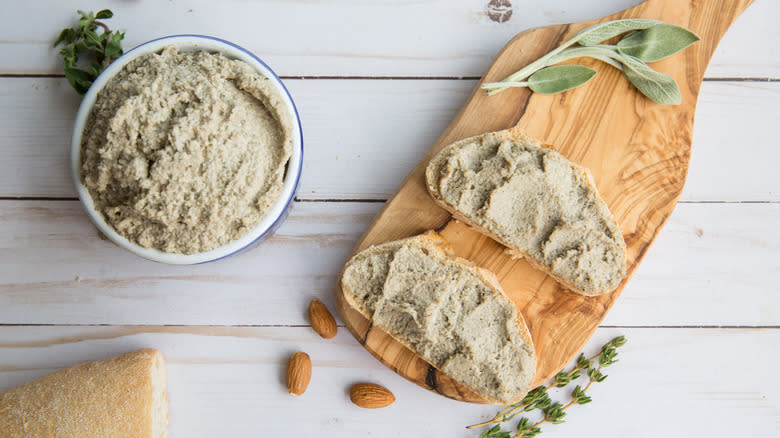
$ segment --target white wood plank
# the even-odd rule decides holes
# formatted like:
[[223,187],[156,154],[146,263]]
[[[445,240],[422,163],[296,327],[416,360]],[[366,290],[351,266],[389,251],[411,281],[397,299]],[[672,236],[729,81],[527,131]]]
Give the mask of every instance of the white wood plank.
[[336,276],[358,236],[382,205],[377,203],[307,203],[295,205],[288,219],[275,235],[256,248],[224,260],[196,266],[170,266],[141,259],[100,238],[80,206],[76,201],[32,202],[5,201],[0,212],[0,264],[0,322],[143,324],[155,321],[160,324],[303,324],[307,303],[315,296],[330,304]]
[[2,78],[0,84],[0,147],[2,152],[0,184],[0,196],[77,196],[69,173],[69,148],[73,125],[80,99],[64,79],[54,79],[50,78],[36,79]]
[[[308,328],[124,327],[12,327],[0,327],[0,391],[64,366],[101,358],[142,347],[156,347],[166,355],[168,370],[171,437],[256,436],[322,436],[326,437],[379,436],[443,436],[476,437],[479,432],[462,429],[467,425],[491,417],[498,407],[455,402],[422,389],[401,378],[375,360],[344,330],[334,340],[324,341]],[[613,336],[626,335],[630,342],[621,349],[619,362],[606,370],[609,378],[591,388],[592,404],[572,407],[563,425],[543,425],[545,437],[596,436],[612,437],[701,436],[712,438],[742,436],[774,438],[780,425],[780,386],[771,365],[780,360],[776,346],[780,341],[780,330],[774,329],[600,329],[584,351],[590,355]],[[287,394],[283,384],[284,365],[290,353],[300,350],[310,353],[314,365],[312,381],[306,393],[298,399]],[[350,385],[360,381],[378,382],[393,391],[398,401],[382,410],[362,410],[349,403],[347,392]]]
[[643,325],[640,321],[646,321],[645,325],[780,325],[780,309],[777,296],[780,279],[780,230],[776,227],[780,220],[780,204],[743,204],[698,203],[694,204],[678,204],[665,227],[603,323],[605,325]]
[[[51,45],[61,28],[73,25],[76,9],[95,10],[110,7],[116,14],[109,24],[127,30],[125,48],[166,35],[189,33],[207,34],[227,39],[245,47],[264,59],[280,74],[290,76],[315,75],[360,76],[481,76],[501,47],[515,34],[532,27],[580,21],[604,16],[637,4],[639,0],[558,0],[513,2],[514,12],[510,20],[503,23],[492,22],[485,13],[488,0],[438,0],[398,2],[390,1],[355,2],[350,0],[293,2],[275,1],[250,2],[235,0],[216,2],[197,0],[140,4],[118,0],[50,0],[43,2],[21,2],[6,10],[6,24],[0,31],[0,73],[26,74],[61,73],[61,63]],[[780,40],[780,32],[772,19],[780,15],[780,3],[770,0],[764,0],[752,5],[727,34],[707,74],[716,77],[780,77],[780,57],[775,41]]]
[[702,87],[697,106],[690,166],[685,188],[681,196],[681,200],[780,201],[780,174],[775,163],[780,162],[780,151],[777,138],[772,127],[780,117],[780,108],[777,104],[780,99],[780,82],[770,83],[744,82],[731,83],[705,82]]
[[[386,199],[455,116],[476,82],[465,80],[286,80],[297,102],[304,125],[305,150],[303,176],[298,196],[305,199]],[[702,89],[695,128],[691,169],[682,200],[780,201],[780,175],[774,168],[780,157],[773,128],[778,115],[777,102],[780,97],[780,82],[705,82]],[[0,78],[0,149],[0,197],[75,197],[68,170],[68,152],[72,121],[79,101],[62,78]]]
[[[298,203],[278,233],[254,250],[214,263],[188,267],[163,265],[140,259],[99,238],[76,201],[3,201],[0,210],[0,322],[32,324],[172,324],[273,325],[306,324],[305,310],[310,298],[317,297],[332,306],[332,292],[337,276],[352,246],[381,206],[377,203]],[[780,221],[780,204],[681,204],[604,324],[637,326],[660,325],[780,325],[780,310],[776,305],[777,286],[780,282],[780,234],[776,226]]]
[[[780,2],[774,1],[756,0],[737,20],[727,32],[716,50],[705,73],[705,77],[715,78],[732,77],[739,77],[776,78],[780,77],[780,49],[776,43],[754,45],[760,39],[765,35],[777,42],[779,35],[774,34],[780,30],[775,24],[775,20],[769,17],[780,17]],[[759,61],[763,56],[764,60]]]

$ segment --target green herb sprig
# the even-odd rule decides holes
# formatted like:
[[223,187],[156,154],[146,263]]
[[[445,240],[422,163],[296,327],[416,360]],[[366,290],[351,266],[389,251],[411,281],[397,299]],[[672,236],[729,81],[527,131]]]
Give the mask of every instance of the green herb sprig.
[[[603,381],[607,376],[602,373],[602,369],[617,362],[617,348],[626,344],[627,340],[623,335],[613,339],[603,346],[598,354],[588,357],[581,354],[572,368],[568,371],[560,371],[549,384],[540,386],[532,390],[519,402],[508,406],[501,410],[490,420],[466,427],[470,429],[486,426],[494,425],[480,434],[479,438],[531,438],[541,433],[541,425],[545,423],[558,424],[565,422],[566,412],[572,406],[590,403],[592,399],[586,393],[593,383]],[[570,393],[571,399],[565,404],[552,400],[547,391],[553,387],[560,388],[565,388],[582,377],[587,377],[587,383],[584,387],[578,383]],[[515,428],[516,432],[514,435],[502,428],[501,423],[506,423],[521,414],[539,409],[543,415],[541,420],[533,422],[527,417],[522,417]]]
[[[574,58],[588,57],[602,61],[622,71],[625,77],[643,94],[657,103],[665,105],[676,105],[682,101],[678,85],[671,76],[653,70],[647,63],[661,60],[682,50],[699,40],[696,34],[685,28],[650,19],[625,19],[600,23],[583,30],[557,48],[499,82],[486,83],[481,86],[491,95],[512,87],[529,87],[532,91],[542,94],[555,94],[584,84],[596,75],[596,71],[588,67],[577,65],[550,66]],[[605,41],[630,31],[615,45],[599,44]]]
[[[59,53],[63,56],[65,77],[73,88],[80,94],[84,94],[96,78],[113,60],[122,55],[123,50],[120,44],[126,33],[118,31],[111,31],[106,24],[99,20],[110,19],[113,15],[112,11],[105,9],[96,13],[77,10],[80,17],[75,27],[63,29],[54,43],[54,47],[64,44]],[[80,57],[87,58],[86,69],[80,68],[79,63]]]

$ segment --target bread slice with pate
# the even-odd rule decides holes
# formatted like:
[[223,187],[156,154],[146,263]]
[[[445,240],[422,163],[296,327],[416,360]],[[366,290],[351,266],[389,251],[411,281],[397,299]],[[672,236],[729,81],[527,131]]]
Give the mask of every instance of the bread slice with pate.
[[168,429],[168,405],[165,364],[162,354],[155,349],[142,349],[108,359],[85,363],[56,372],[0,393],[0,438],[55,438],[60,437],[99,438],[166,438]]
[[506,246],[511,255],[524,258],[574,292],[589,296],[605,294],[615,289],[626,275],[626,247],[620,229],[586,169],[567,160],[555,150],[545,147],[518,129],[511,129],[476,136],[459,141],[445,147],[431,159],[426,169],[426,182],[428,190],[436,202],[459,219]]
[[508,404],[521,400],[528,391],[535,373],[535,353],[530,334],[521,315],[503,291],[494,274],[452,254],[445,240],[434,231],[422,235],[370,247],[354,256],[345,266],[341,279],[341,287],[347,303],[380,328],[432,365],[453,379],[471,388],[490,403]]

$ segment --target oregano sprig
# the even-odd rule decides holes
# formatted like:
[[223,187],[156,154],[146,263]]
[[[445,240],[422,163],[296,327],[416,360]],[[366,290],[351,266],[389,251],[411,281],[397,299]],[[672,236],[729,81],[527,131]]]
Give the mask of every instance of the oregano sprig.
[[[126,33],[118,31],[112,32],[104,22],[98,20],[110,19],[114,14],[109,10],[105,9],[95,13],[91,12],[77,11],[80,16],[75,27],[63,29],[54,43],[54,47],[64,44],[59,53],[63,56],[65,77],[73,88],[80,94],[84,94],[98,76],[113,60],[122,55],[123,50],[120,44]],[[86,70],[79,65],[79,59],[86,59]]]
[[[621,70],[629,81],[643,94],[659,104],[670,105],[680,104],[681,98],[679,87],[672,77],[654,70],[646,64],[666,58],[698,41],[699,37],[688,29],[654,20],[644,19],[626,19],[600,23],[585,29],[550,52],[499,82],[486,83],[481,86],[491,95],[512,87],[529,87],[532,91],[542,94],[555,94],[584,84],[595,76],[596,71],[584,66],[574,65],[552,66],[569,59],[587,57],[599,60]],[[616,45],[606,45],[601,42],[628,32]]]
[[[602,369],[617,362],[617,348],[623,346],[627,341],[624,336],[619,336],[606,343],[597,354],[590,357],[580,354],[573,367],[567,371],[561,370],[548,385],[542,385],[532,390],[519,402],[508,406],[501,410],[490,420],[466,427],[470,429],[492,425],[480,434],[479,438],[531,438],[541,433],[541,425],[545,423],[558,424],[563,423],[566,416],[566,411],[573,406],[587,404],[593,400],[586,393],[593,383],[602,382],[607,376],[602,373]],[[587,377],[587,383],[583,386],[579,384],[574,387],[570,394],[570,400],[565,404],[551,399],[547,391],[553,387],[564,388],[583,377]],[[515,427],[515,435],[501,428],[502,423],[508,422],[517,416],[538,409],[542,414],[542,419],[534,423],[527,417],[522,417]]]

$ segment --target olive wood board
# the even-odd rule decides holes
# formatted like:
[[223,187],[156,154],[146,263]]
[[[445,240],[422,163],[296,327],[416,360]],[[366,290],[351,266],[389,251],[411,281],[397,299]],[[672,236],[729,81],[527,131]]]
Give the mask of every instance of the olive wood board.
[[[598,75],[584,86],[556,95],[533,94],[527,88],[513,88],[489,97],[478,85],[458,115],[386,204],[354,248],[353,254],[370,246],[415,235],[436,228],[451,243],[454,253],[496,273],[503,288],[524,317],[533,338],[537,358],[534,386],[547,381],[578,354],[599,325],[669,217],[683,188],[690,160],[694,115],[699,89],[710,58],[724,33],[752,0],[649,0],[629,9],[597,20],[531,29],[516,35],[500,52],[479,83],[498,81],[553,49],[579,31],[598,22],[626,18],[650,18],[686,27],[698,34],[701,40],[679,53],[651,65],[656,70],[673,76],[680,87],[683,102],[676,106],[662,106],[641,95],[615,68],[586,58],[573,61],[597,69]],[[569,291],[525,261],[511,258],[501,245],[456,220],[432,200],[425,187],[424,170],[430,158],[443,147],[463,138],[517,126],[569,159],[589,169],[602,196],[618,222],[627,245],[627,276],[614,292],[596,297],[586,297]],[[445,375],[379,329],[346,303],[338,283],[335,292],[336,306],[347,328],[370,353],[398,374],[423,387],[457,400],[485,403],[476,393]]]

